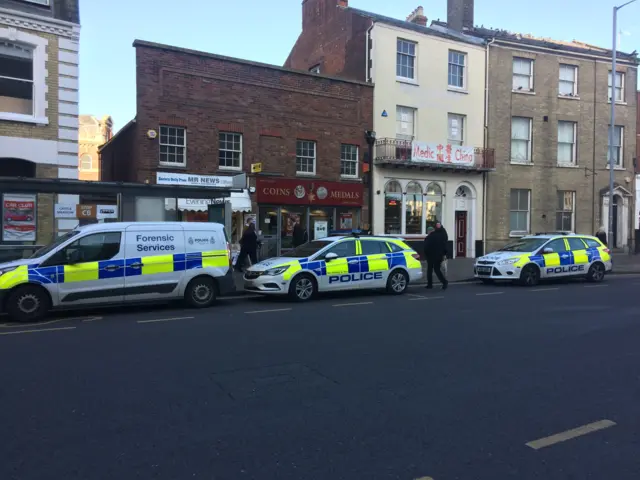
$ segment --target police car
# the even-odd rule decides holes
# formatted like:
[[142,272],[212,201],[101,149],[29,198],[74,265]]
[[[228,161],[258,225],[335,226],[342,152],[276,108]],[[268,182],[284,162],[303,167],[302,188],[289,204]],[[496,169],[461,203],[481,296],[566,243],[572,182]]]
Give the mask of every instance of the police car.
[[343,291],[347,290],[384,288],[391,294],[401,294],[405,292],[409,284],[422,278],[422,271],[419,254],[402,241],[396,238],[371,236],[361,237],[356,234],[348,236],[332,236],[309,242],[296,248],[286,257],[273,258],[258,263],[245,270],[244,287],[246,291],[268,295],[288,295],[293,300],[302,302],[310,300],[318,292]]
[[192,307],[209,307],[218,296],[236,290],[232,274],[231,254],[224,226],[216,223],[137,222],[94,224],[78,228],[61,236],[53,243],[36,252],[31,258],[0,264],[0,307],[17,321],[34,321],[43,317],[52,308],[59,308],[132,302],[183,299]]
[[486,283],[502,280],[509,280],[528,286],[537,285],[541,279],[550,279],[572,277],[583,277],[593,282],[599,282],[603,280],[606,273],[612,270],[611,251],[595,237],[564,232],[557,233],[529,235],[518,239],[499,250],[477,259],[474,268],[474,277]]

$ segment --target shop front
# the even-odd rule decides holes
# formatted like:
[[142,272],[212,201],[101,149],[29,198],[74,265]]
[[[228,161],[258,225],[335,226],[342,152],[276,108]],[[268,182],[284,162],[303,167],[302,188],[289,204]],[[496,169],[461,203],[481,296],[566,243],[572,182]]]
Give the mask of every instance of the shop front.
[[260,254],[263,258],[285,254],[288,249],[294,248],[294,229],[297,223],[304,232],[304,238],[310,241],[326,237],[332,232],[348,232],[361,227],[361,212],[364,192],[362,183],[350,183],[310,180],[264,178],[258,177],[256,181],[256,188],[258,208],[258,221],[257,225],[263,239],[263,248]]

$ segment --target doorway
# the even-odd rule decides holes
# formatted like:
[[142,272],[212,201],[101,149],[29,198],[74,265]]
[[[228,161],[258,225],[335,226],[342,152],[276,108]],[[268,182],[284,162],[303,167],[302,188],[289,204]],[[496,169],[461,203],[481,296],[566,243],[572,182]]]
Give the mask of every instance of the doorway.
[[456,252],[455,256],[458,258],[466,258],[467,254],[467,211],[455,211],[455,244]]

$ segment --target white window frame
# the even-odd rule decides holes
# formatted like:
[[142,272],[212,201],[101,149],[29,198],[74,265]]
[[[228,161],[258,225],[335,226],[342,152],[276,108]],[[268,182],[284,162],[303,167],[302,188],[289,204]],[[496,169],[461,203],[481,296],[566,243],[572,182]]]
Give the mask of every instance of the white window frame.
[[[463,90],[467,90],[467,53],[455,50],[448,50],[448,87],[452,89]],[[450,80],[452,72],[451,71],[453,66],[460,67],[462,68],[462,86],[452,85]],[[463,64],[452,63],[451,58],[451,53],[456,54],[461,56],[463,60]]]
[[[401,38],[397,38],[396,45],[396,78],[403,81],[408,81],[413,83],[417,82],[417,54],[418,46],[417,42],[412,41]],[[413,72],[413,76],[411,77],[400,75],[398,71],[400,56],[407,57],[413,59],[412,66]],[[412,54],[400,51],[400,42],[406,43],[406,44],[414,46],[414,52],[412,56]]]
[[523,141],[520,139],[513,139],[513,123],[514,119],[523,119],[528,120],[529,126],[528,130],[529,132],[527,143],[527,159],[523,161],[522,160],[514,159],[511,155],[511,147],[510,150],[510,162],[516,164],[523,164],[527,165],[533,163],[532,156],[532,118],[528,117],[512,116],[511,121],[511,137],[510,148],[514,140],[519,141]]
[[[558,121],[558,139],[557,160],[557,164],[562,166],[567,165],[577,165],[577,122],[571,121]],[[567,142],[560,142],[560,128],[561,124],[571,124],[573,128],[571,162],[561,161],[559,155],[559,148],[561,143],[564,144]]]
[[517,92],[528,91],[523,89],[521,90],[514,87],[513,80],[517,77],[524,77],[525,75],[516,73],[514,68],[516,61],[522,61],[530,63],[530,72],[528,76],[529,82],[528,80],[529,88],[528,92],[534,92],[534,84],[533,80],[534,76],[534,60],[530,58],[520,57],[513,57],[512,66],[512,91]]
[[625,84],[626,76],[625,72],[616,71],[616,77],[619,75],[621,79],[620,87],[615,87],[615,91],[620,90],[620,100],[613,98],[612,84],[612,80],[613,76],[611,70],[608,73],[608,102],[612,102],[613,100],[617,103],[625,103]]
[[[396,108],[396,139],[408,141],[413,141],[416,137],[416,117],[417,109],[412,107],[397,105]],[[411,120],[411,134],[405,134],[399,132],[402,123],[410,123],[408,122],[404,122],[402,115],[406,114],[412,117]]]
[[[234,132],[220,131],[218,135],[218,165],[220,170],[241,171],[243,168],[243,134],[238,132]],[[240,154],[239,159],[239,166],[223,166],[220,162],[220,152],[227,151]],[[239,136],[239,151],[222,148],[222,142],[220,138],[223,135]],[[185,144],[186,142],[186,136],[185,138]]]
[[48,40],[42,37],[24,32],[20,30],[7,28],[0,28],[0,39],[10,42],[17,43],[33,48],[33,114],[31,115],[8,112],[0,112],[0,120],[46,125],[49,123],[46,113],[47,104],[46,99],[47,77],[47,71],[46,67]]
[[[159,147],[158,151],[159,159],[159,164],[163,166],[174,167],[185,167],[187,164],[187,131],[186,127],[171,125],[163,124],[159,126],[159,139],[158,143]],[[184,148],[184,160],[182,163],[172,162],[164,162],[161,160],[161,148],[159,148],[163,146],[180,148]],[[166,143],[161,142],[163,128],[171,128],[182,129],[184,133],[184,141],[183,145]]]
[[[312,140],[296,139],[296,174],[304,176],[305,175],[316,175],[317,155],[317,142]],[[306,156],[298,155],[299,145],[301,143],[307,143],[313,145],[313,156]],[[307,160],[312,159],[313,170],[311,172],[298,170],[298,158]]]
[[[512,212],[527,212],[527,217],[526,215],[527,220],[526,231],[515,230],[511,230],[510,215],[509,216],[509,237],[520,237],[525,236],[529,234],[531,229],[531,189],[511,189],[509,197],[509,214]],[[519,210],[521,209],[513,210],[511,208],[511,196],[515,192],[527,192],[527,210]]]
[[569,231],[574,233],[575,229],[575,221],[576,207],[575,203],[576,197],[576,192],[567,190],[557,190],[557,198],[558,204],[560,201],[560,195],[562,194],[563,196],[568,193],[571,194],[571,209],[569,210],[562,208],[561,210],[559,206],[556,207],[556,213],[555,224],[556,230],[565,231],[564,229],[558,226],[558,214],[562,214],[571,213],[571,223]]
[[[615,145],[615,148],[618,149],[618,161],[615,163],[614,168],[624,168],[624,126],[619,125],[615,125],[614,128],[614,141],[619,141],[619,145]],[[606,157],[607,161],[607,168],[610,168],[609,155],[610,157],[610,149],[611,145],[609,143],[609,126],[607,126],[607,153]],[[619,135],[615,135],[618,128],[619,130]],[[617,140],[615,137],[618,137]]]
[[[340,170],[341,174],[341,178],[358,178],[359,171],[359,146],[352,144],[341,144]],[[355,174],[344,174],[342,168],[344,164],[355,164]],[[344,147],[355,148],[355,158],[346,158],[344,155]],[[350,150],[350,155],[354,151]]]
[[[570,64],[559,64],[559,79],[558,77],[559,84],[559,96],[566,97],[578,97],[578,66]],[[571,93],[562,93],[560,90],[560,86],[564,83],[569,83],[569,81],[561,79],[561,73],[563,69],[573,69],[573,79],[572,84]]]
[[[449,112],[447,118],[447,136],[448,138],[447,143],[450,145],[462,146],[465,142],[466,119],[466,115],[458,114]],[[460,126],[458,127],[461,131],[460,140],[456,140],[452,138],[451,131],[451,120],[455,118],[455,119],[460,121]]]

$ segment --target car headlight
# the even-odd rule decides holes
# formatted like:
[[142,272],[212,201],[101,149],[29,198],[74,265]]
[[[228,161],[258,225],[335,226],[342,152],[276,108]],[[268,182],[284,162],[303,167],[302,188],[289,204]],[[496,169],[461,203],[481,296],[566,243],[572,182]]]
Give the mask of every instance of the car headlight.
[[281,266],[266,270],[263,274],[264,275],[273,276],[280,275],[290,268],[289,267],[288,265],[286,266]]
[[517,257],[516,258],[512,258],[503,260],[497,262],[497,265],[501,266],[513,264],[517,262],[521,258]]

